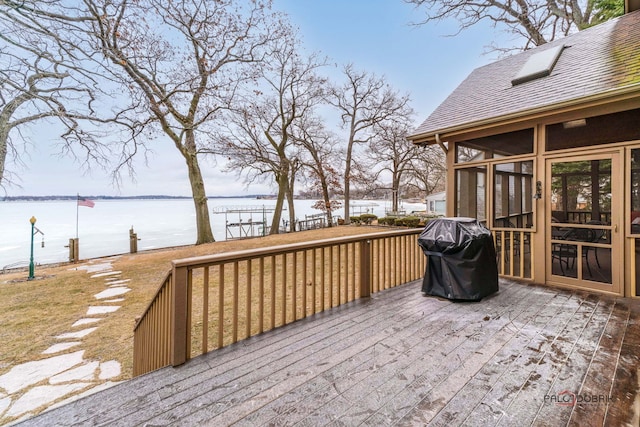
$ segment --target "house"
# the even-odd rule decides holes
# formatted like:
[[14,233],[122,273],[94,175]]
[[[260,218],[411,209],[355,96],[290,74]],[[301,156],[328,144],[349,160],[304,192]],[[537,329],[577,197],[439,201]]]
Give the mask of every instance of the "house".
[[426,213],[430,215],[446,215],[446,191],[441,191],[443,192],[438,192],[429,194],[425,199],[426,209]]
[[493,231],[501,275],[557,286],[594,290],[620,296],[640,296],[640,226],[634,222],[640,215],[640,13],[638,0],[629,0],[626,5],[630,12],[618,18],[474,70],[408,138],[417,145],[438,144],[447,152],[447,177],[446,212],[448,216],[465,216],[477,218]]

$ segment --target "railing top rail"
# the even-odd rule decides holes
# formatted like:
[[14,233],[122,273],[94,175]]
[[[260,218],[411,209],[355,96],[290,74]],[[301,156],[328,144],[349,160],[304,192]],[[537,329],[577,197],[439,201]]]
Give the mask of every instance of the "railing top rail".
[[251,258],[262,257],[276,254],[296,252],[301,250],[326,247],[338,244],[343,244],[372,239],[406,235],[417,234],[423,230],[419,228],[405,229],[363,234],[311,241],[292,244],[282,245],[238,251],[173,260],[172,264],[174,268],[186,267],[191,268],[197,268],[209,265],[232,261],[237,261]]

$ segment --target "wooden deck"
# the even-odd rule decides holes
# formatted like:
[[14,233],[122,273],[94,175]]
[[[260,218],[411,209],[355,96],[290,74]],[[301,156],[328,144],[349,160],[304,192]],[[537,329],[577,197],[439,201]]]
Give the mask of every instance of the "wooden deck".
[[419,282],[413,282],[272,331],[192,360],[182,366],[155,371],[23,422],[23,426],[110,425],[177,425],[316,426],[393,425],[440,426],[537,425],[552,426],[639,425],[640,301],[517,283],[501,280],[499,292],[476,303],[457,303],[421,295]]

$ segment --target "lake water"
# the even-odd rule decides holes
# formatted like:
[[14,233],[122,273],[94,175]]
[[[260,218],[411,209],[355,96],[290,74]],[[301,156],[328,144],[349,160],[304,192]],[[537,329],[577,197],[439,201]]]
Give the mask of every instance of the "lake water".
[[[195,212],[192,199],[163,199],[158,200],[96,200],[94,208],[80,207],[76,211],[76,201],[16,202],[0,202],[0,269],[14,265],[25,266],[29,264],[31,230],[30,217],[35,216],[37,220],[35,226],[44,233],[44,247],[42,247],[43,236],[37,233],[34,238],[34,260],[37,265],[68,261],[69,249],[65,248],[70,238],[76,237],[76,212],[78,212],[78,235],[80,243],[80,260],[129,252],[129,229],[133,227],[139,238],[138,250],[143,250],[193,244],[196,239]],[[269,209],[275,207],[275,200],[261,200],[245,198],[209,199],[210,212],[223,212],[229,208],[265,208],[268,225],[271,218]],[[225,240],[225,221],[236,222],[242,220],[262,221],[263,212],[237,214],[211,213],[211,223],[215,239],[219,241]],[[369,212],[381,217],[390,207],[390,201],[352,201],[352,215]],[[301,219],[321,212],[311,207],[316,200],[295,200],[296,218]],[[416,205],[415,210],[424,209],[423,205]],[[288,212],[284,211],[283,218],[288,220]],[[413,205],[404,207],[409,211],[414,209]],[[343,211],[338,211],[339,216],[343,216]]]

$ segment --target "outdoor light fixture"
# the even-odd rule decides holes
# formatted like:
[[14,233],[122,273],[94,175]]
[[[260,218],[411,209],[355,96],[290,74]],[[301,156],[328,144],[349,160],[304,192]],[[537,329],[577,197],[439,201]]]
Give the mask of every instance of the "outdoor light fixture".
[[578,119],[565,122],[563,122],[563,128],[565,129],[569,129],[581,127],[586,126],[586,119],[582,118],[583,119]]
[[536,188],[535,193],[533,198],[536,199],[541,199],[542,197],[542,185],[541,181],[536,181]]
[[34,238],[35,234],[39,233],[43,235],[42,247],[44,247],[44,233],[35,226],[36,220],[35,216],[32,216],[29,221],[31,225],[31,247],[30,254],[29,273],[28,280],[32,280],[35,278],[34,274],[35,270],[34,257]]
[[31,249],[30,256],[29,273],[28,280],[31,280],[35,278],[34,273],[34,263],[33,244],[34,236],[35,232],[34,232],[36,220],[35,216],[32,216],[29,221],[31,224]]

